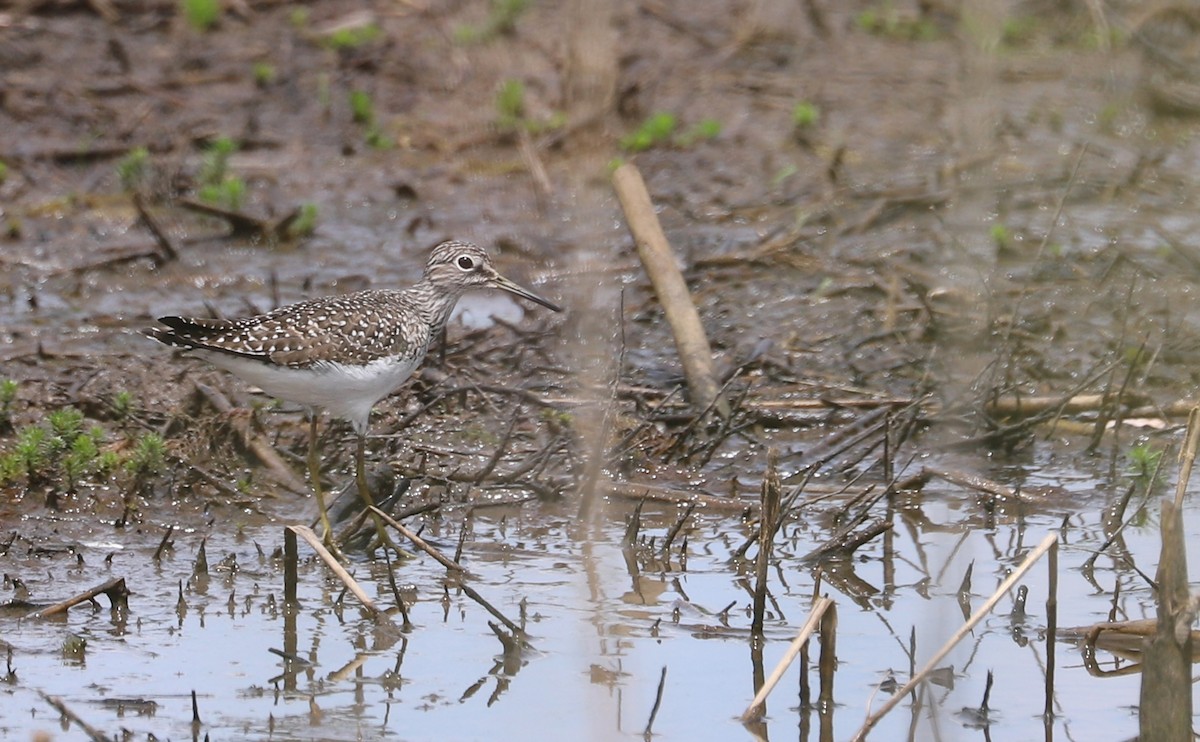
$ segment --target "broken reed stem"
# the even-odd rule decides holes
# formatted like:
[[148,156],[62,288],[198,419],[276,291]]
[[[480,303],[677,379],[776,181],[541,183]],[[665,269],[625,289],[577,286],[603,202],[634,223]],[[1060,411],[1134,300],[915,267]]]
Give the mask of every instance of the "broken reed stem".
[[696,503],[691,501],[685,511],[670,530],[664,540],[662,547],[662,553],[665,558],[669,555],[670,547],[688,519],[692,514],[696,508]]
[[285,527],[294,533],[309,544],[321,559],[348,589],[372,615],[378,618],[385,615],[368,595],[325,546],[320,539],[311,528],[301,525],[293,525]]
[[1057,627],[1057,582],[1058,560],[1058,543],[1056,539],[1048,554],[1047,564],[1048,572],[1048,580],[1046,606],[1047,616],[1046,641],[1045,700],[1043,715],[1044,719],[1049,720],[1053,715],[1053,692],[1055,684],[1055,646]]
[[428,554],[448,569],[464,572],[465,568],[458,563],[446,556],[439,550],[426,542],[415,533],[393,518],[389,514],[373,505],[367,508],[383,519],[383,521],[395,529],[415,546]]
[[154,553],[151,559],[157,563],[160,561],[163,553],[170,543],[170,538],[175,528],[174,524],[170,524],[167,528],[165,533]]
[[631,548],[636,542],[641,523],[641,515],[643,507],[646,501],[644,496],[636,505],[628,523],[622,541],[622,548]]
[[1200,442],[1200,408],[1194,408],[1189,416],[1187,434],[1179,456],[1180,468],[1174,500],[1163,498],[1160,521],[1161,541],[1159,561],[1155,575],[1157,616],[1155,634],[1146,642],[1139,699],[1139,739],[1187,739],[1192,737],[1191,721],[1193,704],[1190,673],[1193,646],[1191,626],[1195,620],[1197,603],[1189,594],[1186,546],[1182,520],[1182,503]]
[[36,618],[45,618],[66,612],[72,607],[86,601],[91,601],[98,595],[103,594],[107,595],[113,608],[126,601],[130,593],[125,584],[124,578],[115,578],[59,603],[47,607],[32,615]]
[[1039,544],[1001,584],[992,595],[967,621],[902,688],[898,689],[883,705],[879,710],[869,716],[851,739],[855,741],[864,740],[871,729],[915,687],[924,680],[961,640],[967,636],[974,628],[1056,542],[1058,537],[1057,533],[1049,533]]
[[[612,181],[636,245],[637,251],[672,330],[694,408],[700,410],[710,407],[720,394],[713,366],[713,354],[699,316],[657,216],[645,183],[636,166],[626,162],[614,171]],[[716,407],[723,418],[729,415],[728,405],[723,403]]]
[[470,526],[471,520],[471,511],[469,510],[464,518],[460,530],[455,552],[453,559],[454,563],[460,563],[468,534],[471,530]]
[[403,623],[402,626],[404,631],[410,631],[412,627],[408,612],[407,607],[401,595],[395,576],[396,571],[393,567],[390,555],[389,556],[387,549],[383,550],[387,571],[389,586],[393,594],[396,605],[401,615]]
[[647,724],[642,736],[649,738],[652,733],[652,727],[662,702],[665,685],[665,680],[667,672],[667,666],[663,665],[657,689],[656,696]]
[[1177,510],[1182,508],[1187,485],[1190,479],[1197,453],[1197,449],[1200,444],[1200,407],[1193,407],[1189,415],[1186,438],[1179,455],[1180,466],[1175,495],[1175,506]]
[[298,582],[298,545],[296,533],[289,528],[285,528],[284,533],[284,600],[286,604],[293,605],[297,604]]
[[207,575],[209,571],[209,567],[207,559],[206,548],[207,537],[203,538],[199,547],[193,569],[193,575]]
[[285,488],[295,492],[303,493],[308,491],[308,485],[296,475],[275,449],[265,438],[254,431],[248,415],[233,415],[234,405],[219,390],[194,380],[192,385],[196,392],[216,410],[227,416],[232,429],[236,432],[244,446],[264,465],[271,477]]
[[763,702],[782,678],[789,666],[805,646],[813,632],[821,622],[826,611],[833,605],[833,601],[826,597],[818,597],[807,620],[789,646],[786,652],[740,718],[744,722],[757,718],[761,714]]
[[140,219],[151,234],[159,248],[159,254],[154,261],[157,266],[169,261],[175,261],[179,259],[179,252],[174,245],[166,231],[162,228],[154,217],[149,213],[141,194],[135,192],[132,200]]
[[820,682],[820,690],[818,698],[818,703],[821,708],[828,710],[833,709],[833,688],[836,666],[836,644],[837,610],[835,604],[830,606],[821,619],[819,627],[819,642],[821,651],[818,664],[818,671]]
[[752,636],[761,637],[763,629],[767,588],[767,579],[777,521],[782,488],[776,467],[777,455],[775,449],[768,450],[767,467],[762,483],[759,549],[755,566],[755,584],[753,600]]

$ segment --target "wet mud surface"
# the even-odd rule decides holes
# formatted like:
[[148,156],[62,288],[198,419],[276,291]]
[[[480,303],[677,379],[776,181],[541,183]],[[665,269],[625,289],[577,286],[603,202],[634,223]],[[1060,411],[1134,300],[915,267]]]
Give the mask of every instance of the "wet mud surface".
[[[534,3],[507,19],[501,3],[226,3],[211,29],[174,2],[51,1],[0,11],[0,599],[0,731],[9,738],[83,738],[82,721],[106,738],[380,739],[757,738],[845,739],[946,640],[1047,533],[1060,532],[1057,627],[1153,616],[1159,497],[1171,492],[1198,358],[1195,129],[1168,22],[1116,2],[1072,10],[1045,3],[983,3],[921,11],[916,4]],[[502,272],[566,307],[560,316],[490,293],[472,294],[408,387],[375,407],[367,449],[372,488],[405,523],[468,570],[456,575],[423,553],[395,562],[349,547],[348,569],[388,615],[373,617],[301,543],[295,604],[285,601],[284,527],[316,520],[304,463],[309,425],[302,411],[139,335],[161,314],[240,316],[309,297],[415,282],[431,245],[453,236],[487,247]],[[1045,566],[1026,577],[1027,604],[1006,599],[872,735],[881,739],[1128,738],[1136,734],[1139,679],[1115,653],[1091,663],[1070,640],[1050,645]],[[609,178],[618,157],[641,170],[708,334],[730,416],[691,407],[670,329],[639,260]],[[737,720],[811,609],[816,592],[837,602],[836,683],[820,697],[815,641],[802,685],[793,665],[759,721]],[[756,537],[770,451],[777,455],[786,509],[770,568],[763,644],[751,640]],[[324,419],[319,432],[325,485],[353,512],[353,431]],[[113,609],[105,595],[48,618],[36,612],[119,577],[131,594]],[[663,111],[675,128],[641,150],[631,135]],[[1057,666],[1049,725],[1041,720],[1049,664]],[[525,633],[519,644],[470,589]],[[978,712],[989,671],[995,675],[986,713]],[[1185,534],[1200,532],[1185,506]]]

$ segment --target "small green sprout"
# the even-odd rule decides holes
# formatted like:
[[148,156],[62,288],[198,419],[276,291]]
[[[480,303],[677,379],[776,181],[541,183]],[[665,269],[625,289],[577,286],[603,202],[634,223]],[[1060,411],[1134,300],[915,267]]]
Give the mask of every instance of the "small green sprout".
[[11,423],[12,405],[15,400],[20,385],[14,380],[10,379],[0,380],[0,433],[11,428]]
[[69,446],[83,434],[83,426],[84,416],[78,409],[67,407],[49,413],[47,417],[52,433],[63,440],[65,445]]
[[274,83],[277,77],[277,72],[275,67],[269,63],[264,61],[260,61],[253,64],[253,76],[256,86],[263,88],[267,87]]
[[0,457],[0,485],[6,484],[18,479],[26,473],[25,465],[20,456],[13,451]]
[[218,184],[202,186],[198,192],[200,199],[204,201],[222,206],[232,210],[238,210],[244,198],[246,187],[244,181],[234,176],[230,176]]
[[327,36],[324,41],[325,45],[335,50],[348,50],[360,48],[376,40],[381,35],[382,31],[378,24],[372,22],[366,24],[337,29]]
[[466,44],[487,42],[501,35],[511,33],[514,29],[520,17],[528,8],[531,0],[492,0],[488,16],[483,23],[478,26],[463,25],[455,29],[455,37],[458,42]]
[[7,179],[9,171],[8,165],[2,160],[0,160],[0,185],[2,185]]
[[238,144],[229,137],[219,137],[211,142],[204,156],[199,175],[199,180],[202,184],[209,185],[218,184],[225,179],[227,174],[229,159],[238,150]]
[[517,128],[523,121],[525,113],[525,90],[524,85],[520,80],[509,78],[502,83],[497,93],[495,103],[497,111],[497,125],[503,130],[509,130]]
[[395,144],[394,140],[386,135],[376,126],[372,125],[367,131],[365,135],[365,140],[368,146],[374,149],[383,150],[389,149]]
[[149,153],[148,149],[142,145],[129,151],[118,163],[116,167],[122,188],[128,192],[136,191],[145,181],[148,173]]
[[540,417],[544,422],[558,426],[567,427],[573,422],[574,416],[568,411],[550,407],[543,407],[540,413]]
[[154,433],[146,433],[137,439],[132,452],[125,462],[126,471],[137,478],[142,478],[160,473],[165,466],[166,452],[166,446],[164,440],[158,435]]
[[79,481],[90,473],[95,467],[99,452],[95,438],[89,435],[81,435],[71,444],[70,449],[62,459],[62,469],[67,482],[68,492],[72,493],[76,492]]
[[715,139],[720,134],[722,127],[720,123],[714,119],[704,119],[692,126],[675,138],[674,143],[679,146],[684,147],[689,147],[699,141]]
[[799,167],[793,163],[787,163],[776,172],[771,179],[771,183],[773,187],[777,187],[786,181],[799,173]]
[[1147,444],[1139,444],[1131,448],[1128,455],[1130,472],[1136,477],[1145,479],[1150,477],[1156,470],[1163,454],[1162,450],[1153,448]]
[[355,90],[350,93],[349,99],[353,120],[357,123],[367,126],[364,139],[369,146],[376,149],[389,149],[395,142],[383,134],[376,122],[374,103],[370,95],[363,91]]
[[205,32],[210,30],[219,22],[221,13],[220,0],[182,0],[183,12],[188,24],[198,31]]
[[1001,43],[1005,46],[1010,48],[1026,46],[1032,41],[1039,28],[1039,19],[1033,15],[1025,15],[1006,18],[1003,22],[1001,34]]
[[801,101],[794,105],[792,111],[792,121],[794,126],[799,129],[806,129],[815,126],[819,119],[820,115],[820,110],[818,106],[810,101]]
[[644,122],[637,130],[621,139],[620,144],[622,149],[634,153],[643,151],[668,141],[674,132],[677,124],[676,116],[669,113],[661,112],[653,115]]
[[117,470],[121,463],[120,455],[116,451],[110,450],[100,451],[95,460],[95,469],[98,474],[107,477]]
[[901,13],[888,3],[882,8],[869,8],[860,12],[855,18],[856,25],[862,30],[871,34],[900,40],[919,41],[931,41],[939,36],[938,28],[931,20],[918,16],[911,17]]
[[308,8],[301,6],[293,8],[289,14],[289,23],[295,28],[304,28],[308,24],[310,17],[310,12]]
[[38,425],[31,425],[22,428],[18,433],[13,453],[27,477],[31,480],[36,480],[48,462],[50,450],[49,435],[45,428]]
[[992,226],[989,231],[990,238],[995,246],[1001,250],[1007,250],[1011,248],[1013,243],[1013,236],[1009,228],[1000,222]]
[[371,96],[366,92],[359,90],[351,90],[349,97],[349,101],[353,119],[356,123],[365,124],[370,124],[374,122],[374,105]]
[[296,217],[287,228],[287,233],[290,238],[297,238],[311,235],[315,230],[318,220],[318,208],[316,204],[312,203],[305,203],[300,206],[299,212]]
[[129,418],[133,412],[134,406],[134,399],[132,394],[128,391],[122,390],[114,394],[111,404],[114,415],[118,421],[124,421]]

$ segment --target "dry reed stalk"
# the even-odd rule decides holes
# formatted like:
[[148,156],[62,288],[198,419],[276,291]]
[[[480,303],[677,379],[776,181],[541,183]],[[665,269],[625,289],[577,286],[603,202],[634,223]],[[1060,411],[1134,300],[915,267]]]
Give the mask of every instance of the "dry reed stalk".
[[1055,650],[1057,627],[1058,542],[1056,541],[1049,552],[1047,565],[1048,571],[1048,580],[1046,606],[1047,613],[1046,644],[1045,701],[1043,716],[1048,722],[1053,716],[1053,696],[1055,676]]
[[871,729],[889,712],[899,703],[901,699],[927,677],[960,641],[968,635],[973,629],[1016,584],[1051,547],[1058,539],[1057,533],[1050,533],[1039,544],[1001,584],[992,595],[930,659],[923,668],[889,698],[880,709],[869,716],[851,739],[855,742],[864,740]]
[[67,600],[47,607],[32,615],[36,618],[46,618],[66,612],[72,607],[86,601],[92,601],[97,595],[104,594],[108,597],[114,609],[122,603],[127,602],[127,598],[130,593],[125,584],[124,578],[114,578],[98,586],[72,597]]
[[782,678],[788,667],[800,653],[821,621],[824,614],[833,603],[831,599],[824,597],[818,597],[805,623],[792,641],[784,655],[741,716],[743,722],[757,718],[761,713],[763,704],[768,696]]
[[753,614],[751,630],[753,636],[761,638],[763,627],[767,587],[767,577],[775,533],[779,522],[778,516],[781,497],[781,485],[776,466],[777,453],[773,449],[768,452],[767,469],[764,475],[762,485],[759,548],[755,565],[755,585],[753,593]]
[[285,527],[310,545],[321,559],[347,588],[373,616],[378,617],[385,616],[382,611],[324,545],[321,540],[311,528],[301,525],[294,525]]
[[[612,181],[636,244],[638,254],[670,324],[695,409],[702,410],[712,406],[718,397],[719,389],[713,365],[713,354],[698,313],[659,221],[644,181],[636,166],[627,162],[613,172]],[[717,403],[716,408],[723,418],[729,415],[728,405]]]
[[1174,500],[1164,499],[1162,503],[1160,559],[1155,576],[1157,611],[1156,633],[1146,645],[1139,702],[1139,735],[1141,739],[1183,740],[1192,738],[1192,696],[1190,670],[1193,647],[1191,625],[1195,621],[1198,603],[1189,593],[1185,536],[1182,521],[1183,500],[1200,443],[1200,407],[1196,407],[1189,417],[1186,439],[1180,453],[1180,468]]

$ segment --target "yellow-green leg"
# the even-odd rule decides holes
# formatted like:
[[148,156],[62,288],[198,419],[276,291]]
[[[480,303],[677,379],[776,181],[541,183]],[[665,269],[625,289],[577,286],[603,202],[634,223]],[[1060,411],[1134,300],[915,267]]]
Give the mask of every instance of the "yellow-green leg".
[[[355,471],[356,484],[360,498],[368,508],[373,508],[375,504],[366,479],[365,466],[365,441],[367,437],[363,434],[359,434],[357,444]],[[384,548],[390,548],[399,555],[405,554],[393,542],[381,517],[373,510],[367,510],[375,523],[380,546]]]
[[333,531],[327,513],[320,478],[319,460],[317,453],[317,414],[312,414],[310,418],[310,430],[308,456],[308,466],[311,483],[318,505],[320,522],[324,531],[323,538],[325,545],[336,551]]

